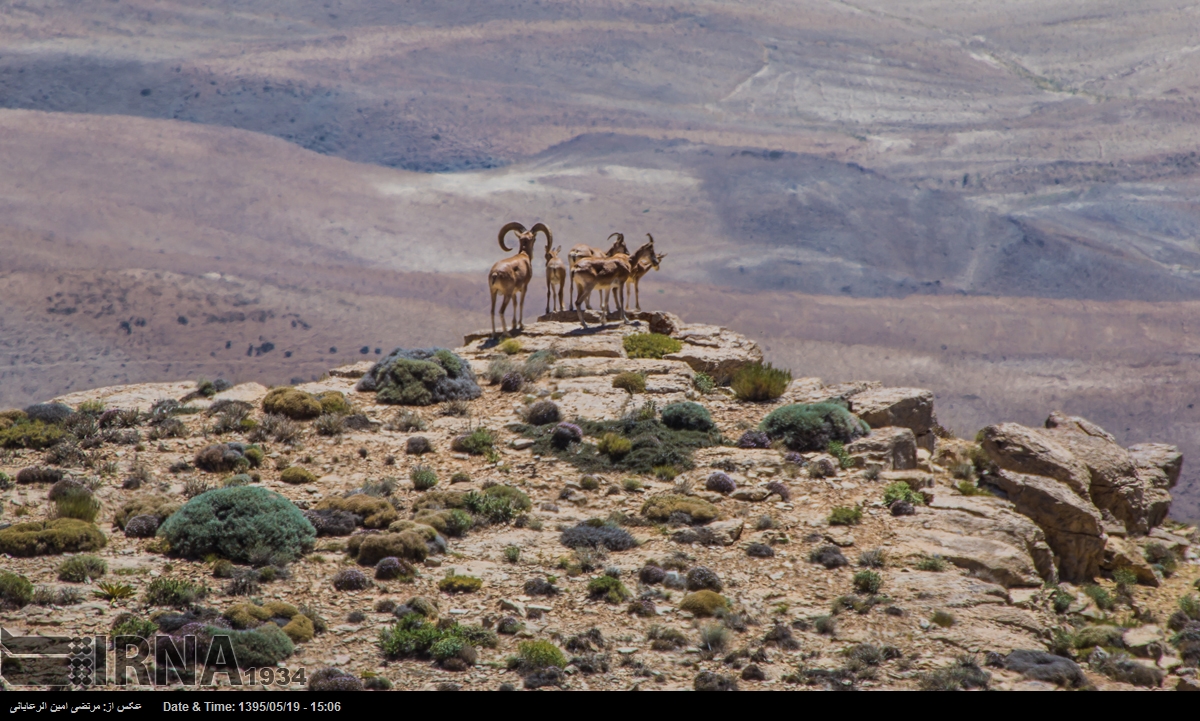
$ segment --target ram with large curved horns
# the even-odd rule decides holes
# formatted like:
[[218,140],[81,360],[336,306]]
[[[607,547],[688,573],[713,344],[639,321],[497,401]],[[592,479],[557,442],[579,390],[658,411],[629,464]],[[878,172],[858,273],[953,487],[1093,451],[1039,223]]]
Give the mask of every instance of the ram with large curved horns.
[[519,245],[518,254],[494,263],[489,273],[488,280],[491,299],[492,333],[496,335],[495,318],[497,294],[503,294],[503,299],[500,310],[501,328],[507,334],[509,330],[505,325],[505,312],[510,301],[513,303],[513,318],[512,329],[523,328],[523,306],[528,286],[532,277],[532,258],[534,254],[537,233],[542,232],[546,237],[548,245],[554,243],[551,231],[542,223],[538,223],[528,230],[519,222],[510,222],[501,228],[498,235],[500,248],[507,252],[511,250],[505,243],[505,237],[510,232],[515,232]]

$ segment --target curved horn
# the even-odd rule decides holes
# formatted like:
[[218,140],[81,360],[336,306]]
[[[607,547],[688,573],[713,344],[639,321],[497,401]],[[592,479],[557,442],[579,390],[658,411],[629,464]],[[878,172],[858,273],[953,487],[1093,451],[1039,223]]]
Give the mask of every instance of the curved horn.
[[515,230],[519,233],[523,233],[526,232],[526,228],[521,224],[514,221],[503,226],[500,230],[498,236],[498,241],[500,246],[504,251],[509,252],[511,249],[506,246],[504,239],[508,232]]
[[607,239],[612,239],[615,235],[619,240],[623,242],[624,238],[623,233],[615,232],[609,235]]
[[552,234],[548,227],[543,223],[539,222],[532,227],[529,231],[535,236],[540,230],[546,237],[548,250],[553,244],[553,239]]
[[654,239],[650,233],[646,233],[648,240],[649,238],[649,243],[652,245],[654,243]]

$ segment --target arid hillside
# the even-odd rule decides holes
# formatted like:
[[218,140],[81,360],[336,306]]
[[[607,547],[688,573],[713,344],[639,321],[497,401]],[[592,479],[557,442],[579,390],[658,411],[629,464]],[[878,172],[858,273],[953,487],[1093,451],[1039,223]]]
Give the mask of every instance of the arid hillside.
[[[1193,303],[1200,301],[1200,207],[1197,203],[1196,13],[1171,3],[996,2],[982,8],[947,2],[602,2],[389,2],[370,0],[73,3],[60,1],[0,7],[0,164],[17,172],[0,173],[0,343],[9,358],[0,368],[0,403],[20,405],[86,386],[203,375],[285,382],[400,345],[451,344],[464,330],[487,324],[483,271],[502,254],[491,239],[504,221],[548,222],[559,245],[597,244],[616,230],[636,245],[650,232],[669,257],[647,284],[657,306],[708,322],[733,324],[767,345],[772,360],[827,379],[879,378],[935,388],[945,424],[964,436],[1001,417],[1034,424],[1055,406],[1095,419],[1127,443],[1159,437],[1196,456]],[[1187,464],[1174,513],[1200,517],[1199,477]],[[545,306],[536,292],[525,308],[530,318]]]

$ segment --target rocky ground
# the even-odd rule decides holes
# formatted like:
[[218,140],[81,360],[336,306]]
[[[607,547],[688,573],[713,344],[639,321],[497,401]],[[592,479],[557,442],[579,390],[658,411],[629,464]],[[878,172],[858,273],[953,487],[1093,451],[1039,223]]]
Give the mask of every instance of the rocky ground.
[[[313,672],[329,665],[358,677],[382,676],[398,689],[436,688],[491,689],[523,681],[505,662],[528,639],[548,640],[563,648],[570,663],[556,681],[563,689],[683,689],[725,675],[744,689],[849,687],[883,689],[982,685],[944,671],[967,654],[983,668],[989,688],[1008,690],[1068,687],[1197,689],[1197,673],[1168,641],[1180,598],[1197,591],[1196,530],[1165,519],[1181,459],[1171,447],[1148,444],[1125,450],[1088,422],[1055,414],[1041,430],[1004,423],[984,430],[980,443],[949,437],[935,421],[932,392],[863,382],[827,386],[814,378],[795,378],[781,398],[765,403],[739,402],[728,388],[697,390],[699,372],[719,378],[763,357],[755,343],[727,329],[686,324],[668,313],[644,313],[632,323],[583,331],[562,315],[527,325],[516,346],[499,346],[485,333],[469,335],[459,353],[479,377],[483,395],[472,401],[412,408],[376,404],[375,394],[355,390],[371,362],[333,369],[325,379],[295,387],[310,393],[341,391],[365,421],[327,437],[306,421],[293,442],[262,441],[265,457],[253,483],[283,495],[303,510],[388,478],[397,480],[388,500],[404,519],[426,493],[413,488],[409,472],[420,463],[436,471],[439,490],[469,491],[502,484],[528,493],[533,506],[517,523],[477,526],[428,558],[412,581],[374,581],[363,591],[336,591],[330,579],[353,563],[344,537],[319,536],[315,550],[286,567],[290,577],[262,584],[256,599],[312,607],[329,625],[279,665]],[[159,399],[175,399],[200,411],[176,416],[187,428],[183,436],[152,439],[143,427],[138,445],[102,444],[62,470],[93,485],[108,545],[95,553],[109,563],[105,579],[133,585],[134,597],[109,603],[92,597],[97,584],[66,584],[56,578],[63,556],[5,557],[3,566],[42,587],[81,587],[86,601],[0,611],[0,624],[12,633],[107,633],[120,613],[153,617],[167,609],[146,606],[143,591],[155,577],[186,578],[211,588],[201,605],[223,611],[247,598],[231,596],[212,562],[164,554],[159,539],[126,537],[113,521],[125,503],[157,493],[181,502],[227,476],[195,469],[196,453],[216,442],[247,442],[246,432],[216,433],[205,409],[224,399],[249,402],[258,420],[267,387],[246,382],[205,398],[188,382],[98,388],[54,399],[76,408],[84,402],[145,412]],[[653,401],[659,408],[684,399],[703,404],[728,443],[697,449],[691,467],[672,474],[583,473],[562,456],[536,453],[522,423],[529,405],[552,399],[564,419],[617,419]],[[422,659],[386,659],[378,635],[397,621],[388,608],[419,595],[436,601],[438,617],[507,630],[463,671]],[[776,407],[840,398],[874,430],[848,446],[845,457],[734,445]],[[641,583],[640,570],[650,562],[684,573],[699,566],[714,571],[731,609],[717,618],[700,617],[679,607],[689,590]],[[561,531],[593,518],[623,526],[638,542],[629,550],[580,553],[561,544]],[[706,525],[651,521],[642,512],[647,500],[667,494],[688,495],[714,504],[720,515]],[[54,517],[46,483],[18,483],[3,492],[1,526]],[[555,352],[546,372],[514,393],[486,381],[489,365],[499,357],[519,364],[543,349]],[[651,330],[680,340],[683,348],[660,359],[628,359],[622,337]],[[603,574],[616,575],[634,596],[650,600],[648,616],[631,613],[630,603],[589,598],[588,583]],[[1017,663],[1021,650],[1052,651],[1078,661],[1057,684]],[[497,435],[492,454],[471,455],[451,449],[454,438],[482,426]],[[0,456],[0,470],[15,479],[23,468],[47,464],[47,452],[17,449]],[[449,570],[483,579],[479,591],[453,595],[439,591],[438,582]],[[644,393],[613,388],[611,379],[624,370],[645,374]],[[655,627],[679,630],[686,641],[675,649],[652,649]],[[734,480],[738,490],[728,494],[705,490],[708,477],[719,470]],[[526,580],[547,578],[562,591],[554,596],[526,596]],[[864,562],[874,563],[881,583],[874,591],[855,587]],[[281,469],[299,466],[318,476],[312,483],[285,484]],[[884,489],[902,483],[913,503],[884,505]],[[416,457],[404,452],[411,436],[427,437],[434,452]],[[830,525],[832,511],[858,507],[862,517],[849,525]],[[426,429],[399,431],[401,413],[416,410]],[[832,568],[810,560],[820,548],[849,562]],[[138,489],[125,482],[140,464],[150,473]],[[1107,629],[1103,645],[1081,639],[1097,626]]]

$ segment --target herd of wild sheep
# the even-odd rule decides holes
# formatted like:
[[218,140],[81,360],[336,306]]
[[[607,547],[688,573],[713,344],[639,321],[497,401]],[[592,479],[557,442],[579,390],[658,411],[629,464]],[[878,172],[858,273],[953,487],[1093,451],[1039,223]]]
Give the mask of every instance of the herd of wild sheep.
[[526,292],[532,277],[532,262],[538,232],[545,234],[546,242],[547,315],[553,310],[566,310],[563,301],[563,289],[568,276],[571,282],[569,306],[578,313],[579,322],[586,328],[582,305],[591,309],[590,300],[593,290],[600,290],[604,320],[608,317],[610,293],[623,323],[625,319],[625,287],[629,284],[633,288],[636,310],[640,311],[639,281],[651,269],[657,270],[661,261],[667,254],[655,254],[653,237],[647,233],[648,241],[630,255],[622,233],[612,233],[609,238],[617,238],[607,252],[581,243],[570,249],[566,265],[559,257],[561,246],[553,248],[553,236],[546,224],[538,223],[528,230],[519,222],[510,222],[500,229],[498,239],[500,247],[507,252],[511,250],[504,241],[509,232],[514,232],[520,245],[517,254],[492,265],[488,278],[491,301],[492,331],[496,335],[496,295],[504,296],[500,308],[501,330],[508,333],[504,317],[509,301],[513,303],[512,330],[523,328],[523,309]]

